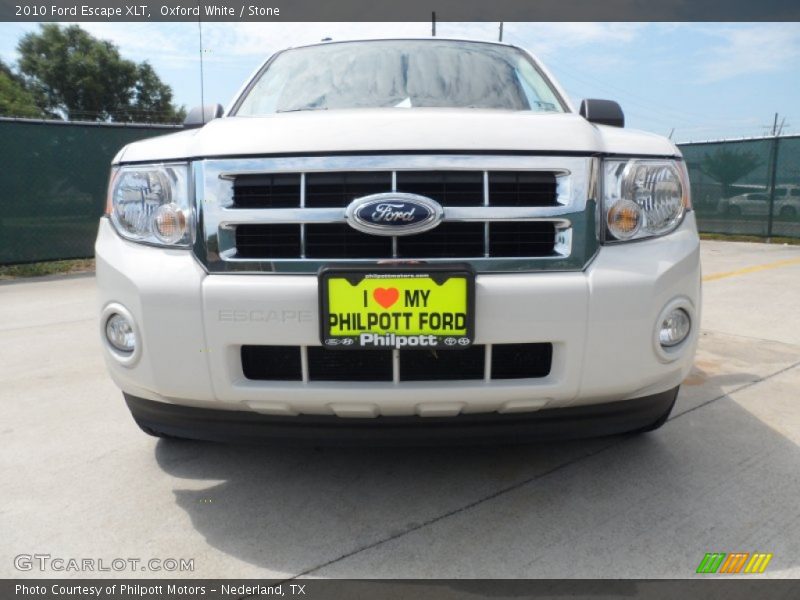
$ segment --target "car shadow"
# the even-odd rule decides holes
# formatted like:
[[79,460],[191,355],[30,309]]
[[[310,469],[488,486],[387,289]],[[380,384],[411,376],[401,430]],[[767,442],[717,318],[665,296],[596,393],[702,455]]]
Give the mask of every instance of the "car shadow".
[[[800,479],[795,476],[800,457],[797,446],[726,396],[720,385],[754,380],[755,375],[705,374],[688,396],[682,393],[670,422],[657,432],[586,440],[502,446],[415,448],[330,448],[262,446],[159,441],[154,452],[159,466],[169,475],[194,482],[174,492],[176,501],[211,547],[260,568],[271,578],[304,574],[345,577],[688,577],[704,554],[718,549],[769,550],[749,547],[755,526],[770,519],[770,506],[800,495]],[[750,500],[768,493],[767,484],[778,479],[782,481],[781,495],[757,510]],[[770,477],[762,480],[750,471],[757,457],[772,460]],[[705,400],[719,399],[706,407],[714,417],[692,410],[700,386]],[[620,512],[629,510],[631,520],[643,519],[636,529]],[[451,523],[456,533],[437,536]],[[378,546],[396,550],[378,553]],[[198,481],[210,484],[198,490]],[[713,506],[728,511],[722,516]],[[414,553],[404,543],[414,543]]]

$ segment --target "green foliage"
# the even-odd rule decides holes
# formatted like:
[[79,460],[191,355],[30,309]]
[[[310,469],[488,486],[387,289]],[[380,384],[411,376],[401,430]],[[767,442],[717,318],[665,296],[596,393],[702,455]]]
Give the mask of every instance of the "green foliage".
[[29,88],[38,91],[41,110],[59,114],[70,120],[95,120],[102,121],[175,123],[183,120],[186,111],[173,105],[171,88],[160,80],[148,62],[138,64],[122,57],[114,44],[94,37],[76,25],[62,27],[56,24],[42,24],[38,32],[26,34],[18,44],[19,68]]
[[38,107],[38,103],[34,93],[29,90],[22,79],[13,73],[9,67],[0,60],[0,116],[38,118],[44,116],[43,111]]
[[50,275],[89,272],[94,270],[94,259],[78,259],[76,260],[67,260],[42,262],[14,265],[0,265],[0,280],[13,279],[24,277],[34,277]]

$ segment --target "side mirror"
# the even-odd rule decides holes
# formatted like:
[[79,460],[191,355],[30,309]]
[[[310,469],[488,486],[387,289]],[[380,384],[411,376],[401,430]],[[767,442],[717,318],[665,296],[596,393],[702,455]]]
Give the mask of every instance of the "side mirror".
[[208,122],[223,115],[224,111],[223,107],[219,104],[214,104],[212,105],[197,106],[191,109],[184,120],[183,127],[186,129],[197,128],[201,127]]
[[624,127],[624,114],[619,104],[615,101],[595,99],[584,99],[580,104],[579,114],[587,120],[593,123],[618,127]]

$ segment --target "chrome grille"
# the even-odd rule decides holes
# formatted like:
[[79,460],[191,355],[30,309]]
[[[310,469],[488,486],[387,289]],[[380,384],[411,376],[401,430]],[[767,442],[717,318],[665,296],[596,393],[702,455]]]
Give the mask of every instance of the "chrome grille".
[[[390,237],[370,235],[353,229],[347,224],[319,224],[305,225],[305,241],[301,242],[302,225],[293,224],[260,224],[238,225],[236,229],[236,257],[270,259],[299,258],[304,245],[306,258],[339,260],[360,259],[382,259],[401,258],[405,259],[444,258],[481,258],[487,256],[484,224],[478,223],[444,222],[433,230],[416,235],[399,237],[393,241]],[[492,222],[489,227],[488,257],[544,257],[552,255],[556,233],[555,224],[548,222]]]
[[[389,191],[417,194],[431,198],[445,207],[488,206],[526,207],[547,206],[559,206],[556,173],[544,172],[462,171],[411,171],[397,173],[393,182],[393,172],[344,172],[312,173],[305,175],[305,197],[302,203],[301,192],[303,176],[299,174],[241,175],[233,179],[233,208],[298,208],[302,205],[307,208],[329,208],[346,207],[354,198]],[[488,177],[488,198],[484,192],[484,176]]]
[[[330,260],[372,261],[395,258],[435,261],[469,260],[478,272],[507,272],[552,268],[581,269],[595,249],[593,203],[596,160],[589,157],[438,155],[382,155],[378,156],[351,156],[205,160],[194,163],[200,227],[197,254],[211,271],[311,273]],[[434,199],[444,207],[444,219],[435,229],[419,234],[393,237],[373,236],[349,227],[344,210],[353,199],[371,194],[392,191],[420,194]],[[574,254],[576,225],[582,230],[580,253]]]

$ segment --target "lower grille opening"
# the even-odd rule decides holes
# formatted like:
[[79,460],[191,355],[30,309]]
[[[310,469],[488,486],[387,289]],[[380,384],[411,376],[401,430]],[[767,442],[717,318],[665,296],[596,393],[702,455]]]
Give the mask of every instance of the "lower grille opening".
[[453,380],[479,380],[484,378],[485,352],[485,346],[478,345],[462,350],[401,350],[400,377],[401,381],[430,381]]
[[393,380],[392,355],[391,350],[363,350],[331,351],[321,347],[308,347],[309,381],[389,381]]
[[[392,350],[352,350],[332,351],[319,346],[307,347],[309,381],[370,382],[393,381]],[[435,381],[480,380],[484,378],[485,362],[485,345],[476,345],[463,350],[400,350],[400,381]],[[552,344],[548,343],[492,344],[491,380],[539,378],[549,375],[552,361]],[[260,346],[248,345],[241,348],[241,359],[244,376],[250,380],[275,381],[302,381],[301,350],[300,346]]]
[[245,378],[253,380],[278,381],[302,381],[301,356],[299,347],[295,346],[242,346],[241,351],[242,367]]
[[496,344],[492,346],[492,362],[491,367],[493,379],[513,379],[546,377],[550,373],[552,360],[552,343],[539,343],[537,344]]

